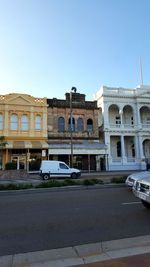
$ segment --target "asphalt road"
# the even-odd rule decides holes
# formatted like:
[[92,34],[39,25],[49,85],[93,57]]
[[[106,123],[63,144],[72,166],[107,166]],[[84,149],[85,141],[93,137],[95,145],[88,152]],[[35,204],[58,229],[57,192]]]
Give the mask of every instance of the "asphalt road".
[[124,187],[117,188],[99,188],[95,189],[90,187],[89,189],[69,190],[59,190],[54,191],[50,189],[46,190],[40,190],[20,192],[0,192],[0,256],[5,255],[57,248],[96,242],[137,236],[150,234],[150,229],[149,225],[150,217],[150,211],[145,209],[139,201],[133,195],[131,191]]

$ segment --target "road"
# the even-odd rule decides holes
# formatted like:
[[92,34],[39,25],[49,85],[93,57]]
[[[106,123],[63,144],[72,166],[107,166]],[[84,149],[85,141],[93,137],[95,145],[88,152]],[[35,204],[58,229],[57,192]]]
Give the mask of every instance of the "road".
[[50,189],[44,190],[9,192],[0,192],[0,256],[5,255],[57,248],[62,247],[66,247],[81,244],[131,237],[150,234],[150,229],[149,225],[150,217],[150,211],[145,209],[139,201],[133,195],[131,191],[124,187],[98,188],[79,189],[59,190],[54,191]]

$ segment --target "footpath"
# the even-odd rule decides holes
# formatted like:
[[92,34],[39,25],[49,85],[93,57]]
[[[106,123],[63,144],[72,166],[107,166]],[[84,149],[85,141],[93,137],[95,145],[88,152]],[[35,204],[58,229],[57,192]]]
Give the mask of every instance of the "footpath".
[[0,257],[0,266],[3,267],[67,267],[71,266],[82,267],[141,267],[150,267],[150,235],[146,236],[142,236],[133,238],[122,239],[102,242],[98,242],[93,244],[87,244],[71,247],[62,248],[43,251],[31,252],[20,254],[4,256]]
[[[100,241],[92,244],[86,244],[70,247],[61,248],[42,251],[38,251],[19,254],[9,255],[0,257],[0,267],[67,267],[71,266],[82,267],[150,267],[150,234],[145,236],[141,236],[132,238],[119,239],[121,240]],[[88,176],[89,178],[95,176],[102,176],[105,181],[111,177],[127,175],[132,172],[112,172],[104,173],[100,172],[102,173],[83,174],[83,179]],[[39,176],[31,174],[30,181],[37,183],[41,182]],[[15,183],[25,182],[29,182],[24,179],[20,179],[18,178],[13,181]],[[6,181],[0,180],[0,184],[8,182]]]

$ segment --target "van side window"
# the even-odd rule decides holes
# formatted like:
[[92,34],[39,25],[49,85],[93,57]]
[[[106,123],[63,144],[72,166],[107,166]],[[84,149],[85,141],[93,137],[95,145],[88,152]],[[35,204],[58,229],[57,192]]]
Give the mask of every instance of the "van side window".
[[61,169],[68,169],[68,168],[65,164],[61,163],[59,163],[60,170]]

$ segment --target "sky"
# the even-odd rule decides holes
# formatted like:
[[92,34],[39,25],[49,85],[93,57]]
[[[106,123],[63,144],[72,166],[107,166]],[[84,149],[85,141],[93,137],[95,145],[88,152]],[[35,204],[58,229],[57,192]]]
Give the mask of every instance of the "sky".
[[150,0],[40,0],[0,0],[0,94],[15,93],[24,93],[29,94],[35,97],[41,97],[65,99],[65,93],[70,91],[73,86],[77,87],[77,92],[82,93],[86,95],[86,100],[92,100],[95,93],[99,90],[102,85],[113,87],[135,88],[141,83],[140,74],[140,57],[142,62],[143,80],[144,85],[150,85],[150,77],[149,73],[150,65]]

